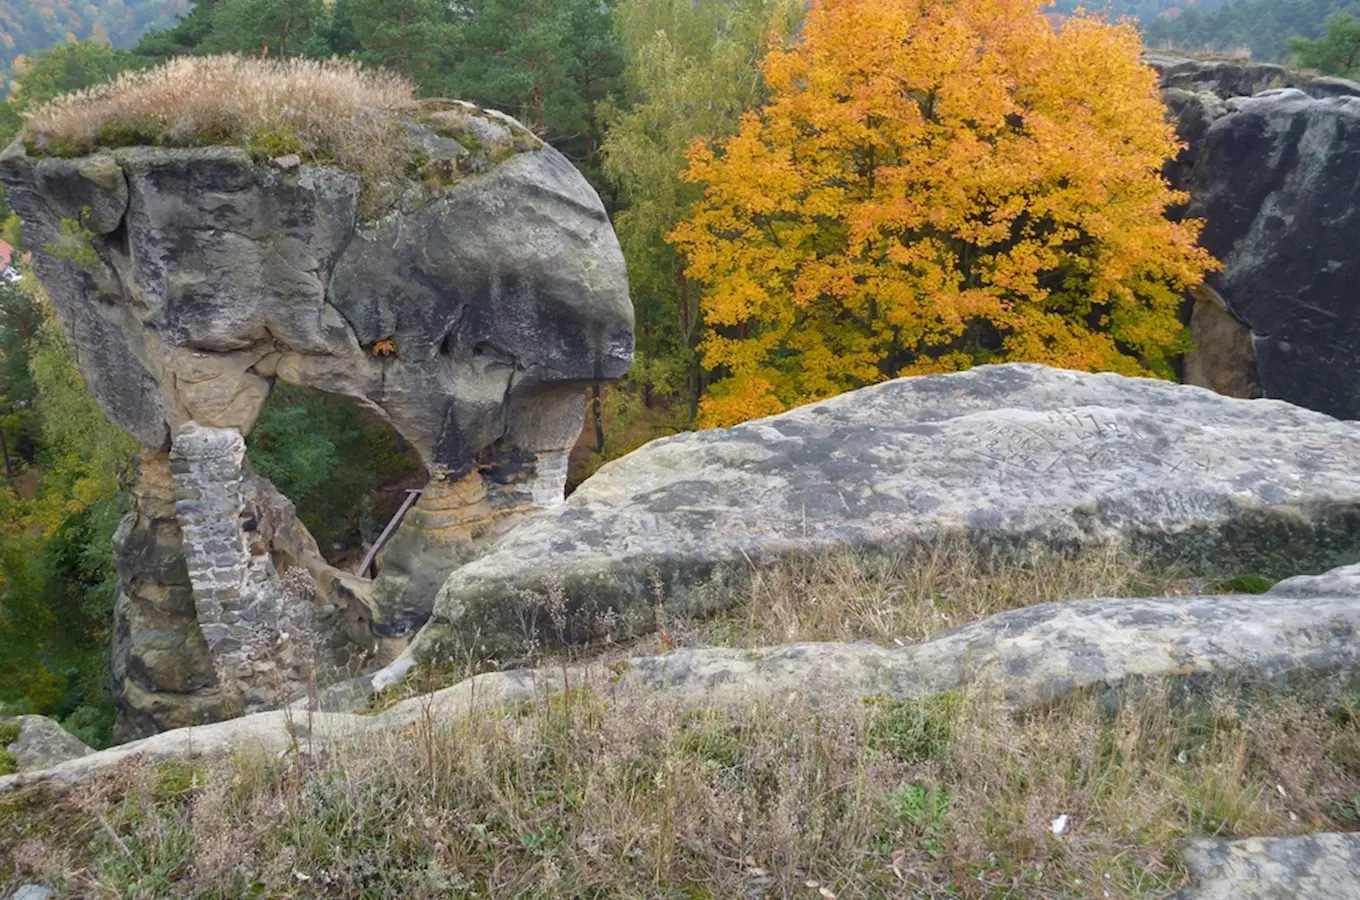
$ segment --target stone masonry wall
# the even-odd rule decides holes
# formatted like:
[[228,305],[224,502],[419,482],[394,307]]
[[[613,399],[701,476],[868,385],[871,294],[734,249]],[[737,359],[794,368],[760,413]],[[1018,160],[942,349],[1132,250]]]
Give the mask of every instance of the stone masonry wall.
[[265,710],[302,693],[314,662],[312,658],[310,608],[314,585],[300,568],[280,577],[268,552],[253,552],[247,533],[258,525],[247,515],[243,489],[245,444],[239,430],[228,428],[209,428],[189,422],[177,431],[169,458],[176,491],[175,511],[182,528],[182,547],[192,585],[198,623],[221,683],[241,693],[246,711]]

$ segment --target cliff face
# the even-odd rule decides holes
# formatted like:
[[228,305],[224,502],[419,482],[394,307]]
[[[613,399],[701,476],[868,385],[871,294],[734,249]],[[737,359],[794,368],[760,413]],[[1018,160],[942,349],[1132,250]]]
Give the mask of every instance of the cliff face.
[[1167,170],[1175,185],[1192,193],[1186,214],[1206,220],[1201,243],[1224,263],[1224,271],[1210,275],[1206,291],[1196,298],[1191,328],[1197,348],[1187,362],[1187,381],[1235,395],[1277,398],[1343,418],[1360,419],[1360,258],[1353,239],[1360,222],[1360,84],[1336,78],[1307,78],[1276,66],[1205,63],[1156,56],[1150,61],[1161,70],[1165,97],[1187,148]]
[[[584,425],[583,385],[622,376],[632,361],[633,321],[622,255],[598,197],[569,162],[508,119],[461,104],[453,104],[405,130],[425,163],[418,178],[378,186],[387,200],[376,219],[360,220],[361,193],[374,190],[355,174],[286,157],[262,161],[235,147],[119,149],[75,159],[33,156],[17,141],[0,156],[0,175],[35,253],[34,267],[57,308],[88,386],[113,420],[143,445],[135,505],[117,540],[121,583],[116,660],[125,737],[277,704],[316,670],[353,670],[360,657],[382,656],[428,617],[436,591],[449,572],[524,515],[562,500],[566,455]],[[283,498],[244,464],[241,444],[277,379],[350,398],[383,418],[420,453],[432,481],[367,580],[328,567]]]

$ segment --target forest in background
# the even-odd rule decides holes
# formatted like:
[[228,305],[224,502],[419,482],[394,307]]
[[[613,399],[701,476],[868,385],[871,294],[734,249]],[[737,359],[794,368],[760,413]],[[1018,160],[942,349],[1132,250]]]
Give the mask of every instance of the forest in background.
[[1328,21],[1334,14],[1360,14],[1360,0],[1238,0],[1211,9],[1191,6],[1175,17],[1164,16],[1145,22],[1145,38],[1149,48],[1168,47],[1228,53],[1248,52],[1254,61],[1282,63],[1291,62],[1291,38],[1320,39],[1326,34]]
[[192,0],[0,0],[0,97],[7,95],[16,62],[65,42],[89,40],[118,47],[131,47],[147,30],[168,27],[190,8]]
[[[808,315],[825,346],[761,345],[760,340],[804,316],[795,303],[751,314],[730,274],[693,265],[722,227],[691,221],[686,253],[676,231],[724,180],[734,192],[759,169],[709,166],[693,147],[759,130],[742,116],[772,98],[762,62],[771,39],[796,33],[805,15],[801,0],[469,0],[456,12],[439,0],[204,0],[174,22],[176,3],[115,3],[85,36],[56,10],[37,21],[66,24],[47,49],[37,49],[35,25],[24,19],[25,44],[6,32],[24,56],[0,113],[0,145],[18,133],[25,113],[64,93],[98,84],[180,54],[235,53],[273,58],[346,56],[405,74],[423,96],[456,96],[511,113],[572,160],[600,191],[623,245],[637,314],[637,361],[622,385],[594,392],[588,453],[579,456],[574,479],[656,437],[693,427],[707,395],[726,404],[708,420],[718,425],[897,374],[921,349],[903,345],[902,330],[840,314]],[[112,720],[107,664],[115,581],[109,541],[125,508],[118,481],[133,448],[103,417],[83,387],[50,306],[30,277],[15,286],[0,280],[0,429],[11,490],[0,490],[0,713],[33,712],[55,715],[92,745],[107,743]],[[360,418],[353,405],[314,393],[276,390],[250,439],[251,464],[278,483],[327,551],[360,546],[384,522],[377,492],[412,475],[412,461],[390,432]],[[825,241],[808,232],[801,203],[770,217],[755,215],[749,233],[773,236],[765,252],[780,265],[803,265],[827,252]],[[1275,36],[1322,33],[1331,0],[1246,0],[1195,16],[1228,18],[1249,7],[1273,11]],[[996,317],[941,344],[950,367],[1003,358],[1002,333],[1011,325]],[[1180,338],[1158,319],[1158,345],[1136,350],[1107,341],[1105,358],[1073,363],[1106,368],[1137,364],[1159,372]],[[1353,42],[1345,29],[1336,30],[1336,48],[1319,40],[1311,65],[1345,59]],[[1078,298],[1068,312],[1102,330],[1090,304]],[[847,166],[862,158],[852,141],[833,149]],[[23,250],[17,219],[8,218],[2,237]],[[809,240],[797,256],[783,255],[791,234]],[[1011,246],[1013,264],[1028,265],[1025,244]],[[1099,345],[1095,331],[1076,329],[1070,336]],[[873,167],[869,165],[863,203],[873,202]],[[14,0],[0,0],[0,16],[17,15]],[[724,210],[709,203],[707,216],[727,222]],[[974,125],[946,123],[957,138]],[[795,362],[799,354],[820,360],[815,367]],[[141,23],[116,32],[106,22]]]

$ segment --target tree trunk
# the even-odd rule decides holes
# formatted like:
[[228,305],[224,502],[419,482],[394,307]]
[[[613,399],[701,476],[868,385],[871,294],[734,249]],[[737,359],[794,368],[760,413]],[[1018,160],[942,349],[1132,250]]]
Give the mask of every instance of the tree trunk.
[[592,386],[592,414],[596,448],[596,452],[603,453],[605,446],[605,434],[602,420],[601,385],[595,382]]
[[13,472],[8,453],[7,442],[2,428],[0,428],[0,457],[3,457],[6,481],[11,483],[13,479]]

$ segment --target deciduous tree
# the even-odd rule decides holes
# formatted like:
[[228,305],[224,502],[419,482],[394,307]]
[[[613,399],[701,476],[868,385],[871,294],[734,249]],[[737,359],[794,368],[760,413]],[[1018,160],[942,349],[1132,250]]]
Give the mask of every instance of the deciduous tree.
[[701,331],[700,286],[685,275],[685,261],[664,238],[702,195],[702,189],[681,179],[686,149],[695,138],[726,138],[736,131],[743,111],[762,98],[763,86],[759,65],[772,37],[789,37],[802,14],[802,0],[622,0],[615,13],[616,26],[626,51],[625,91],[632,102],[611,111],[603,150],[606,174],[618,186],[623,207],[614,220],[625,255],[637,314],[638,355],[631,381],[641,386],[642,393],[697,401],[701,380],[694,349]]
[[1322,38],[1312,40],[1302,37],[1292,37],[1289,42],[1289,48],[1301,66],[1319,71],[1324,74],[1349,77],[1360,71],[1360,20],[1350,13],[1335,13],[1327,19],[1327,32]]
[[813,6],[801,41],[773,49],[762,64],[772,98],[744,116],[738,135],[716,145],[700,141],[690,149],[686,179],[704,186],[703,200],[671,236],[688,261],[687,275],[705,285],[703,363],[721,376],[702,402],[702,423],[721,426],[899,375],[956,370],[986,361],[1018,360],[1084,369],[1163,375],[1187,344],[1176,315],[1184,289],[1198,283],[1213,260],[1196,245],[1198,222],[1169,222],[1163,210],[1185,199],[1162,181],[1160,167],[1179,148],[1164,115],[1155,74],[1139,62],[1140,40],[1133,26],[1077,16],[1056,30],[1043,15],[1040,0],[823,0]]

